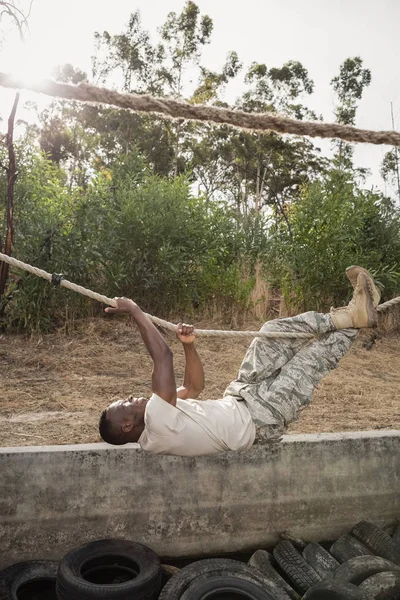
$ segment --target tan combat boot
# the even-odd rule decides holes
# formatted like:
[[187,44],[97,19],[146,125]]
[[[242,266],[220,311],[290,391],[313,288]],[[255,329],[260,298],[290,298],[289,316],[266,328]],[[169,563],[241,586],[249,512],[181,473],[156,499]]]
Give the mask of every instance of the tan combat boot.
[[353,265],[346,269],[346,275],[350,281],[354,289],[356,290],[357,280],[359,273],[364,273],[368,278],[368,284],[373,297],[374,306],[378,305],[380,301],[381,295],[379,291],[375,285],[374,281],[372,277],[368,271],[362,267]]
[[369,283],[369,276],[360,271],[357,278],[357,282],[353,298],[347,307],[337,308],[332,308],[330,312],[331,317],[336,329],[374,327],[377,323],[377,314],[373,299],[373,295]]

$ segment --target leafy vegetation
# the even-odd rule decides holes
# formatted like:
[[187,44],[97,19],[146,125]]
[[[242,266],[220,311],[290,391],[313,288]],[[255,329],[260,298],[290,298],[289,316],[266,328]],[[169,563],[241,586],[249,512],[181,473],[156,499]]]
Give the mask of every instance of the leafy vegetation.
[[[354,165],[352,145],[335,141],[333,159],[324,158],[315,144],[302,138],[245,132],[209,124],[187,123],[57,100],[37,114],[36,125],[28,125],[16,145],[18,176],[15,187],[15,229],[13,255],[52,272],[61,272],[69,279],[110,296],[123,295],[134,297],[145,309],[163,317],[218,307],[248,309],[257,268],[293,309],[324,309],[347,301],[349,290],[343,275],[346,266],[359,262],[372,270],[387,298],[400,292],[400,216],[394,199],[364,188],[364,172]],[[231,105],[246,111],[276,111],[300,119],[319,119],[305,104],[315,85],[306,68],[295,59],[275,68],[256,61],[245,68],[236,52],[230,51],[220,70],[213,73],[202,65],[202,49],[211,41],[213,21],[189,0],[180,14],[170,13],[154,42],[142,25],[138,11],[132,14],[123,33],[96,32],[92,82],[119,86],[120,90],[171,96],[193,102],[228,106],[223,97],[228,84],[243,75],[244,91]],[[64,290],[55,290],[34,276],[12,272],[0,304],[2,327],[31,331],[62,326],[101,309],[89,300]],[[359,57],[346,59],[331,82],[336,98],[335,120],[355,125],[358,104],[372,76]],[[395,149],[386,155],[381,172],[386,181],[398,184],[398,154]],[[71,65],[61,65],[54,74],[59,80],[78,83],[89,77]],[[6,235],[6,203],[0,205],[0,246]],[[7,198],[7,179],[5,170],[0,172],[0,197]],[[7,165],[6,145],[0,152],[0,165]]]

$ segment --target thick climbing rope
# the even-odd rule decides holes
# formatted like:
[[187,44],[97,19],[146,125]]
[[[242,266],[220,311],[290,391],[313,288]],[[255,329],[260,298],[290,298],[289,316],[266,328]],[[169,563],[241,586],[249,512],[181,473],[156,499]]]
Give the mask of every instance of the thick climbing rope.
[[161,114],[172,119],[185,119],[197,121],[205,121],[221,124],[227,124],[239,128],[257,131],[273,131],[281,134],[285,133],[305,136],[327,138],[337,138],[351,142],[357,142],[400,146],[400,132],[392,131],[375,131],[360,129],[345,125],[306,121],[301,121],[270,113],[248,113],[243,111],[202,105],[191,104],[168,98],[159,98],[148,95],[140,95],[129,93],[122,93],[84,83],[76,85],[45,80],[35,83],[22,82],[10,75],[0,72],[0,86],[11,88],[26,89],[36,92],[56,97],[84,102],[115,106],[136,112],[153,113]]
[[[26,271],[61,286],[113,307],[117,306],[115,300],[107,297],[64,279],[59,275],[54,275],[4,254],[0,253],[0,260],[6,262],[12,266]],[[316,336],[312,334],[299,332],[285,332],[271,331],[267,332],[257,331],[210,330],[195,329],[196,335],[210,337],[252,337],[275,338],[299,338],[310,339]],[[168,330],[177,331],[177,325],[146,313],[144,314],[154,323]],[[394,305],[400,303],[400,296],[378,306],[377,310],[381,312]]]

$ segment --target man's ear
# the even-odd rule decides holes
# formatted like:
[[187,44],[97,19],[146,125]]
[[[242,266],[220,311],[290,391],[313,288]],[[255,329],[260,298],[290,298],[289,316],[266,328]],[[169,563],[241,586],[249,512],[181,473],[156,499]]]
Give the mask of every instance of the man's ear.
[[123,433],[127,433],[131,432],[134,427],[133,423],[128,422],[124,422],[121,427]]

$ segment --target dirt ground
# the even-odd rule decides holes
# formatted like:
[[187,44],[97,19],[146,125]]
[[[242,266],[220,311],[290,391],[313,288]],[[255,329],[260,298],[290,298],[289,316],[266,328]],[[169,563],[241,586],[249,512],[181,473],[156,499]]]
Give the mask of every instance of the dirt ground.
[[[147,396],[150,390],[151,364],[138,332],[122,320],[97,319],[84,324],[70,338],[61,332],[34,338],[15,335],[0,335],[0,446],[34,446],[52,444],[87,443],[99,441],[97,426],[100,411],[114,398],[133,394]],[[365,348],[371,338],[371,332],[365,332],[341,363],[338,369],[325,378],[315,393],[311,406],[302,413],[300,420],[290,427],[289,433],[327,432],[374,429],[400,429],[400,334],[388,334],[377,340],[369,350]],[[234,378],[249,342],[199,338],[197,346],[204,363],[206,376],[206,387],[202,395],[203,399],[220,397],[229,381]],[[182,383],[184,362],[180,343],[170,334],[167,338],[174,350],[177,384]],[[196,324],[210,328],[217,324]]]

